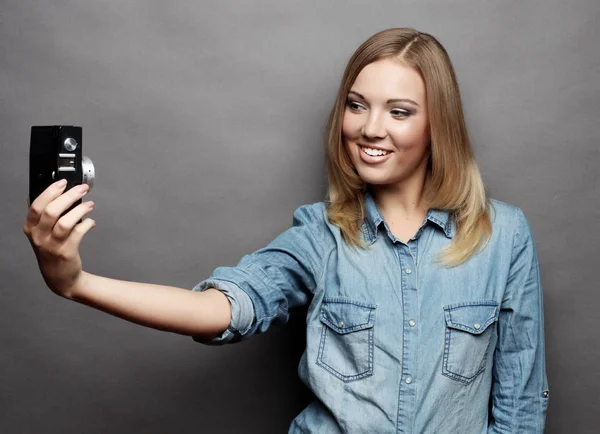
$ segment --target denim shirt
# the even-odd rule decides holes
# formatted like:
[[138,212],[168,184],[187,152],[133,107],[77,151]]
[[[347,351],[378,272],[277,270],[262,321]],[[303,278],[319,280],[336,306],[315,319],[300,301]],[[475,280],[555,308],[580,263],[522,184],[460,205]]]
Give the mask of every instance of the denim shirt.
[[405,243],[394,236],[368,190],[365,194],[366,217],[360,234],[369,245],[368,249],[350,248],[343,240],[339,228],[328,221],[323,201],[298,207],[293,214],[293,225],[260,250],[243,257],[235,267],[220,267],[192,289],[200,292],[211,287],[224,291],[232,303],[232,320],[229,328],[212,340],[193,339],[211,346],[237,342],[267,331],[271,324],[288,322],[291,307],[308,304],[306,348],[299,364],[299,377],[316,397],[292,422],[288,433],[474,433],[543,433],[549,396],[545,364],[543,303],[537,254],[530,226],[519,208],[491,198],[493,233],[485,249],[457,267],[444,268],[434,262],[437,253],[451,243],[457,229],[449,211],[430,209],[419,230]]

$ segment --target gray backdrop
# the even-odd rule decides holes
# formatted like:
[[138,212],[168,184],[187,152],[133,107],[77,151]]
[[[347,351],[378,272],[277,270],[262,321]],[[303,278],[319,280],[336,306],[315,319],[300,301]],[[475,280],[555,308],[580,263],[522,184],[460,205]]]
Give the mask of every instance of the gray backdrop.
[[0,6],[0,98],[1,190],[0,431],[66,433],[283,432],[311,398],[295,373],[305,340],[303,311],[297,310],[290,323],[243,343],[221,347],[202,346],[188,337],[148,329],[55,296],[45,286],[22,228],[27,206],[29,132],[32,125],[71,124],[83,126],[84,152],[96,165],[98,183],[86,199],[97,203],[91,215],[99,225],[85,237],[81,250],[85,270],[108,277],[191,288],[218,265],[235,265],[242,255],[262,247],[290,225],[295,207],[324,199],[326,184],[322,131],[346,61],[359,44],[375,32],[390,27],[410,26],[436,35],[448,49],[458,73],[471,137],[482,173],[491,196],[523,208],[532,226],[539,250],[545,298],[547,365],[551,393],[547,433],[597,433],[599,376],[597,267],[599,251],[598,116],[600,89],[599,1],[333,1],[175,2],[147,1],[2,1]]

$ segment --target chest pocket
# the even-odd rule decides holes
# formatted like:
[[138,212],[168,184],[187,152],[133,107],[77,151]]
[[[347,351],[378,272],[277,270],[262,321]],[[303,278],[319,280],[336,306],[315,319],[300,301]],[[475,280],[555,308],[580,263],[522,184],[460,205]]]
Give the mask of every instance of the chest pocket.
[[317,359],[317,364],[325,369],[335,376],[346,382],[362,379],[373,375],[374,330],[376,305],[368,304],[339,297],[330,297],[324,299],[321,307],[320,318],[322,325],[321,339]]
[[491,340],[496,333],[495,323],[498,319],[499,307],[498,302],[490,300],[457,303],[443,307],[446,327],[445,332],[445,344],[442,370],[442,374],[453,379],[466,383],[473,381],[485,368]]

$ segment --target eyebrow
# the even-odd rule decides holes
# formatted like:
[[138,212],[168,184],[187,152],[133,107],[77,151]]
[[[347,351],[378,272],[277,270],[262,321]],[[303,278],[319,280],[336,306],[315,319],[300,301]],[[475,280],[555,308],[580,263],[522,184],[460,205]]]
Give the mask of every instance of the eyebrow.
[[[420,107],[419,104],[414,101],[410,99],[404,98],[401,98],[397,99],[391,99],[387,100],[386,104],[388,104],[398,102],[406,102],[416,105],[414,106]],[[353,94],[362,99],[363,100],[365,100],[364,96],[359,93],[355,91],[349,91],[349,94]]]

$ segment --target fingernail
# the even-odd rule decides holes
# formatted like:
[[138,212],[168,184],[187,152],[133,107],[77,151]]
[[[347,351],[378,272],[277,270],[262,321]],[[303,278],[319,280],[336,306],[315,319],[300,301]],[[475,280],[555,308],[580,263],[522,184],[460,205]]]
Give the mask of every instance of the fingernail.
[[56,184],[56,186],[59,188],[65,187],[67,183],[67,180],[65,179],[63,179],[59,181]]

